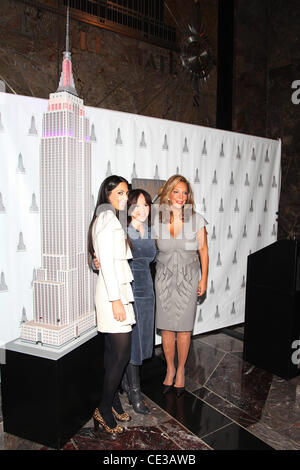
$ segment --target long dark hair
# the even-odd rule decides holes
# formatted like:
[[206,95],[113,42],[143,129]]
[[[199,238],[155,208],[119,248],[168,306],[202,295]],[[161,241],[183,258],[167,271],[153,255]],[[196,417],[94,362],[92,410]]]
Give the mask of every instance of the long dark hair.
[[136,205],[138,199],[141,194],[144,196],[146,203],[149,207],[148,224],[149,227],[151,224],[151,207],[152,201],[151,197],[149,193],[142,189],[134,189],[129,191],[128,198],[127,206],[128,208],[128,213],[127,224],[129,225],[131,221],[131,214],[134,209],[132,206]]
[[110,207],[119,220],[119,211],[114,208],[109,201],[109,197],[111,193],[120,183],[124,182],[128,185],[128,181],[124,178],[120,176],[116,175],[111,175],[104,180],[101,185],[99,190],[96,204],[92,219],[89,226],[88,233],[88,244],[89,264],[91,267],[91,261],[94,257],[94,251],[92,234],[92,230],[93,224],[95,220],[101,211],[101,205],[105,205],[104,207],[106,210]]

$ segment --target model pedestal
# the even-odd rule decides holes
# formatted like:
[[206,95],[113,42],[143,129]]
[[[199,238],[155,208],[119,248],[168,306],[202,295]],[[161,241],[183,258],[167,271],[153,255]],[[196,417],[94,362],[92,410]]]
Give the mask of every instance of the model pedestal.
[[60,449],[90,418],[99,402],[103,375],[103,355],[104,347],[102,337],[94,331],[83,339],[60,352],[45,350],[16,341],[7,344],[5,364],[1,365],[1,382],[4,431],[32,441],[40,443],[52,448]]

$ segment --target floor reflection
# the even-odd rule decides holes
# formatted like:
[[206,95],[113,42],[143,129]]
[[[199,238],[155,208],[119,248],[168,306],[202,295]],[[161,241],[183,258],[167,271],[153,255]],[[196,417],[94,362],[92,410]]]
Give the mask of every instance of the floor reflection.
[[[243,342],[239,337],[221,331],[216,333],[203,334],[193,338],[186,366],[186,391],[178,398],[173,390],[164,395],[161,387],[165,376],[165,364],[161,346],[156,347],[152,359],[145,361],[141,376],[142,390],[151,410],[151,415],[139,415],[132,410],[125,395],[121,395],[121,400],[126,411],[131,414],[132,419],[126,426],[126,432],[120,439],[112,441],[103,431],[94,432],[91,419],[64,447],[65,450],[146,450],[219,450],[223,449],[232,450],[300,450],[300,376],[288,381],[282,379],[252,365],[242,360]],[[0,450],[9,449],[29,449],[34,450],[46,448],[37,443],[31,442],[3,432],[2,413],[0,409]],[[241,326],[236,329],[241,332]]]

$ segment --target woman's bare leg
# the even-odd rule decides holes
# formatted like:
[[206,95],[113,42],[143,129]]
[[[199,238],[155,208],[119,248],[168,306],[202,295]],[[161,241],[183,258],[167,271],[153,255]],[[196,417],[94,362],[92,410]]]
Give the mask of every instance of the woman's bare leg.
[[163,383],[165,385],[172,385],[175,372],[174,357],[175,359],[175,332],[172,331],[162,330],[162,342],[163,350],[167,364],[167,371],[165,379]]
[[185,383],[185,378],[184,374],[185,370],[185,365],[189,350],[190,346],[191,331],[185,332],[177,332],[177,343],[178,361],[178,365],[177,369],[175,387],[184,387]]

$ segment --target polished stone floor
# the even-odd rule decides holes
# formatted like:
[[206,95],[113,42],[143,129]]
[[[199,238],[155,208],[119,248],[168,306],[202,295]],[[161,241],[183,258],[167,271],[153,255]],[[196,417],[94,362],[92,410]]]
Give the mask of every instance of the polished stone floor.
[[[121,396],[124,408],[131,413],[132,419],[126,426],[126,433],[114,441],[103,431],[94,432],[92,419],[65,444],[62,450],[167,450],[171,451],[194,450],[300,450],[300,376],[288,381],[271,374],[248,363],[243,360],[243,327],[241,326],[197,336],[192,339],[190,351],[186,366],[186,392],[178,398],[173,391],[165,395],[161,392],[165,371],[165,365],[160,345],[156,347],[153,358],[145,362],[142,371],[142,389],[146,400],[152,411],[150,415],[145,416],[135,413],[129,405],[125,396]],[[28,441],[3,432],[2,412],[0,406],[0,450],[52,450],[40,444]]]

